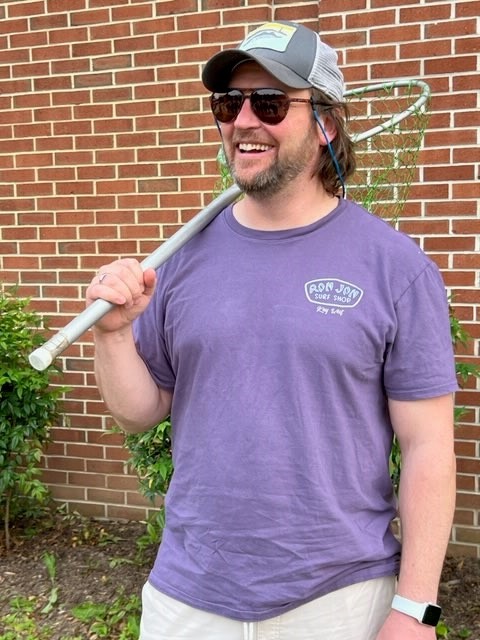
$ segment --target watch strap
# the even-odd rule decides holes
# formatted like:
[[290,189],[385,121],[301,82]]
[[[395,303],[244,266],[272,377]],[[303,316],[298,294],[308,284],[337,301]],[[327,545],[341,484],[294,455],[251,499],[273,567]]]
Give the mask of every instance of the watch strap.
[[414,618],[420,623],[435,626],[437,625],[441,614],[441,608],[437,604],[426,602],[417,602],[396,594],[393,599],[392,604],[392,609],[399,611]]

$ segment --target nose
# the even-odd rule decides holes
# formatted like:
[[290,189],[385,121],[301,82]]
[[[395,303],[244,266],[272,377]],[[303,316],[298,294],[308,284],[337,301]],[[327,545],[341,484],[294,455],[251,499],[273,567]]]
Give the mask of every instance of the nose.
[[242,105],[241,109],[234,122],[234,125],[238,128],[251,128],[258,127],[261,122],[258,118],[254,113],[251,107],[250,97],[247,95]]

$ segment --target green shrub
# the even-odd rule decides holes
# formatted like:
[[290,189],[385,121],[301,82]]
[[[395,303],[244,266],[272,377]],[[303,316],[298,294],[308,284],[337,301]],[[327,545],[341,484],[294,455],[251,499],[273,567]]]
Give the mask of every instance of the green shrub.
[[125,443],[131,455],[129,462],[135,470],[139,476],[141,493],[153,502],[157,497],[166,494],[173,471],[171,452],[171,427],[170,420],[166,420],[145,432],[125,435]]
[[[167,419],[150,429],[142,433],[124,434],[126,446],[130,453],[129,463],[138,475],[140,484],[139,491],[155,506],[158,499],[166,494],[173,471],[173,467],[171,447],[171,421]],[[145,534],[137,540],[137,544],[139,555],[152,544],[157,543],[160,539],[165,524],[163,504],[149,516]],[[113,431],[121,431],[117,426]]]
[[49,440],[49,428],[59,417],[59,400],[66,388],[52,388],[50,384],[52,375],[58,371],[52,366],[42,372],[34,370],[28,362],[28,355],[45,341],[41,334],[42,320],[37,313],[28,309],[29,299],[14,297],[15,290],[6,291],[0,290],[0,498],[0,518],[4,526],[6,549],[10,547],[9,527],[16,516],[31,515],[31,509],[47,500],[49,493],[47,487],[39,478],[41,471],[39,467],[43,448]]

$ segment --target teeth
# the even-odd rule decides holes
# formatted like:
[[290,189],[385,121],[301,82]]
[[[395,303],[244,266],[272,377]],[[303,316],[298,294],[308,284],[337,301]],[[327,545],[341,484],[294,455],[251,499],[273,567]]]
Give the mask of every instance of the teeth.
[[248,152],[255,151],[267,151],[270,147],[267,145],[258,144],[254,144],[240,143],[238,148],[242,151]]

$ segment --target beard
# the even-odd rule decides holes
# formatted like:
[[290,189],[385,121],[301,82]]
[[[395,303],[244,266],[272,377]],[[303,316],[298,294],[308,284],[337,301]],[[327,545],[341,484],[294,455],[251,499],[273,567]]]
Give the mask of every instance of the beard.
[[274,162],[270,166],[250,177],[242,177],[237,171],[231,154],[229,158],[226,153],[226,160],[232,176],[236,183],[244,193],[257,199],[266,199],[277,194],[287,187],[289,182],[293,180],[310,166],[312,157],[318,150],[318,145],[312,131],[308,131],[302,140],[298,142],[287,158],[282,159],[277,156]]

